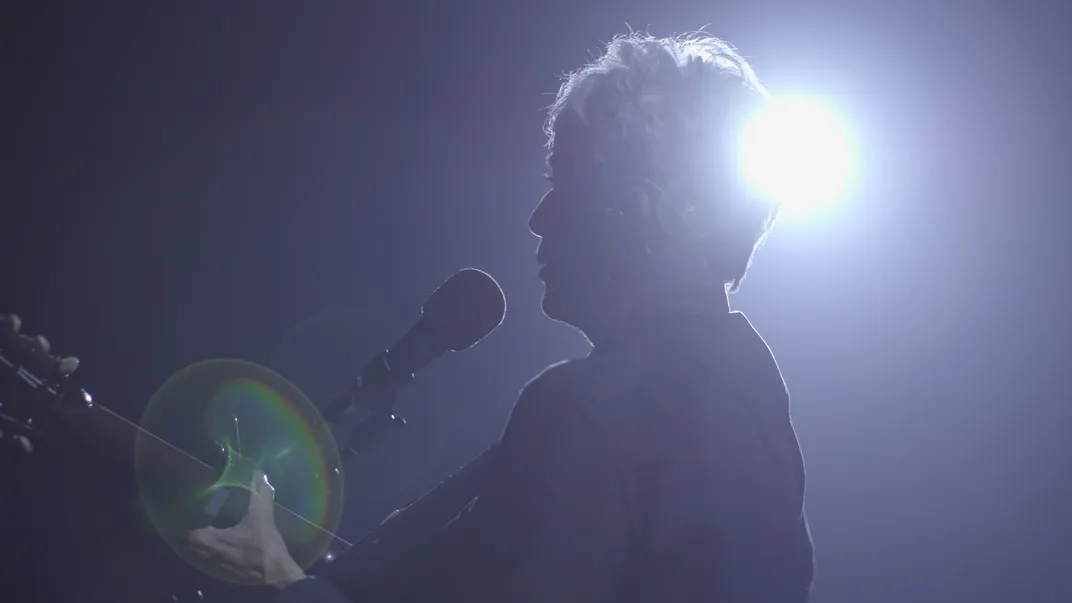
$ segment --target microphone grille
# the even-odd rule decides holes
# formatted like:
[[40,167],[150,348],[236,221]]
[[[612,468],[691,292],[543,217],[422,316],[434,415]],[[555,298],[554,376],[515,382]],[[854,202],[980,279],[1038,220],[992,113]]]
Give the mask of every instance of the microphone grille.
[[438,287],[423,305],[421,323],[432,343],[438,347],[453,351],[461,351],[479,342],[502,323],[506,309],[506,300],[501,288],[489,274],[474,268],[466,268],[454,274]]

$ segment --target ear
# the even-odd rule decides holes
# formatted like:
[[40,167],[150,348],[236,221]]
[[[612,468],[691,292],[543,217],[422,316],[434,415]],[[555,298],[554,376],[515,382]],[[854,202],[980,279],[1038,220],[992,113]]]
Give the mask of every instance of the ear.
[[644,180],[633,187],[634,194],[642,208],[643,217],[651,220],[659,229],[665,235],[675,242],[681,244],[691,244],[697,237],[697,233],[683,214],[681,210],[663,189],[651,181]]

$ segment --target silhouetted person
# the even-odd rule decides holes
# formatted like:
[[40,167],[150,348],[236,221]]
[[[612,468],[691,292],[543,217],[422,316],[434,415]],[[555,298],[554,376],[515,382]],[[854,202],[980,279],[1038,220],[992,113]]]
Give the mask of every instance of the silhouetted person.
[[[475,502],[438,535],[397,601],[586,603],[625,602],[801,603],[808,599],[813,569],[811,541],[804,514],[804,469],[783,380],[769,349],[742,314],[729,311],[728,296],[742,282],[754,252],[776,217],[777,208],[743,187],[733,147],[742,118],[769,100],[747,63],[723,41],[703,35],[660,39],[634,33],[613,40],[602,57],[567,77],[546,120],[551,188],[531,216],[530,228],[541,240],[538,251],[546,316],[581,329],[594,346],[588,357],[552,365],[523,389]],[[270,520],[270,505],[253,505],[241,549],[219,544],[217,531],[206,534],[202,546],[215,547],[226,560],[280,587],[282,600],[326,603],[347,601],[327,579],[307,578],[289,557]]]

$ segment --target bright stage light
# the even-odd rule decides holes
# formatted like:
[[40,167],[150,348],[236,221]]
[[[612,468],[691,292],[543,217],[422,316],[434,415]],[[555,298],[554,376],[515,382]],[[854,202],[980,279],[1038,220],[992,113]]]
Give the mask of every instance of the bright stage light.
[[833,112],[817,104],[801,100],[776,100],[744,126],[741,144],[743,168],[749,183],[758,193],[782,205],[783,209],[790,212],[808,211],[836,200],[846,188],[852,172],[852,149],[845,127]]

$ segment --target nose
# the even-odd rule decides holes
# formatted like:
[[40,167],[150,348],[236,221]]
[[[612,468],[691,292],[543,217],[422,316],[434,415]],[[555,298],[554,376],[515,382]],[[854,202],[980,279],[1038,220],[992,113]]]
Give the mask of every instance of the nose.
[[548,202],[553,200],[554,190],[550,190],[543,196],[530,216],[528,224],[530,231],[536,236],[542,238],[545,234],[548,227],[550,209],[551,203]]

